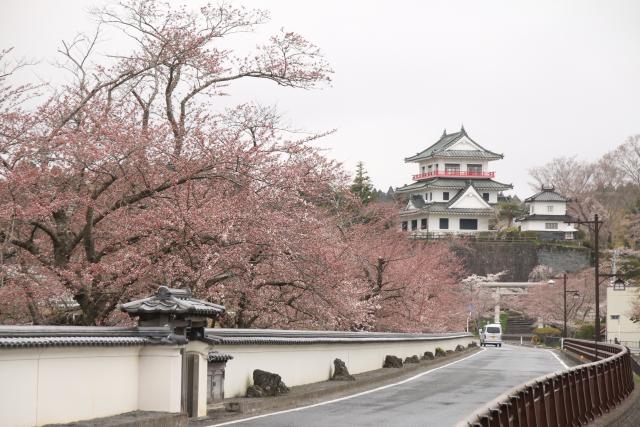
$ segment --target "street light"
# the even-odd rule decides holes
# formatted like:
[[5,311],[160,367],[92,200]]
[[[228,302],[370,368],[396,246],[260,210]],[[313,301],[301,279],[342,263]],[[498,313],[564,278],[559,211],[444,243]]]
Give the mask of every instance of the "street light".
[[616,291],[622,290],[623,292],[626,288],[626,283],[623,279],[618,276],[614,282],[613,283],[613,290]]
[[[563,272],[563,301],[564,305],[563,318],[563,330],[562,334],[563,338],[567,338],[567,295],[568,293],[572,294],[574,299],[580,298],[579,291],[575,290],[566,290],[567,280],[567,274]],[[554,286],[555,282],[552,277],[548,282],[549,286]]]

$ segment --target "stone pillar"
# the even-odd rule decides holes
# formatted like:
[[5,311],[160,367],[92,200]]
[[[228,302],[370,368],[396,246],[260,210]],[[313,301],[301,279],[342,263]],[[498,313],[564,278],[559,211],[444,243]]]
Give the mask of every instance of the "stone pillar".
[[189,417],[202,417],[207,415],[207,392],[208,354],[210,350],[210,346],[204,342],[198,341],[191,341],[185,346],[183,371],[188,376],[183,383],[183,394],[185,399],[187,412]]

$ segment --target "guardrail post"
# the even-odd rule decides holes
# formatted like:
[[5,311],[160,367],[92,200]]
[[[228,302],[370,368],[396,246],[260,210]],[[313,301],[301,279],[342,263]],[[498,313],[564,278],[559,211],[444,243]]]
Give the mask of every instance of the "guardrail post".
[[558,401],[558,393],[556,393],[557,378],[553,377],[549,379],[549,388],[548,421],[551,426],[560,426],[559,420],[560,418],[559,414]]
[[549,417],[549,406],[547,403],[546,390],[550,381],[549,380],[545,380],[538,383],[539,407],[537,413],[540,414],[540,417],[537,425],[541,427],[548,427],[549,423],[548,419]]
[[586,407],[586,416],[588,420],[593,420],[595,416],[594,409],[594,377],[595,369],[591,366],[585,367],[586,383],[585,391]]

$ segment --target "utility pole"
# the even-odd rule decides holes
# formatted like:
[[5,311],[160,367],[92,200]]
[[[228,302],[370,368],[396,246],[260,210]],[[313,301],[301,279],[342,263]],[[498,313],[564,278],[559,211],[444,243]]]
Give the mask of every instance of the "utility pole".
[[594,233],[594,244],[595,284],[595,331],[594,336],[596,361],[598,357],[598,353],[597,344],[600,340],[600,309],[599,286],[600,282],[599,261],[599,236],[600,226],[604,223],[599,218],[598,214],[595,213],[594,220],[578,221],[568,221],[568,223],[591,225],[593,225]]
[[566,271],[563,275],[563,296],[564,308],[563,315],[564,313],[563,324],[563,335],[562,333],[563,338],[567,338],[567,297],[566,299],[567,292],[566,288],[567,282],[567,276]]

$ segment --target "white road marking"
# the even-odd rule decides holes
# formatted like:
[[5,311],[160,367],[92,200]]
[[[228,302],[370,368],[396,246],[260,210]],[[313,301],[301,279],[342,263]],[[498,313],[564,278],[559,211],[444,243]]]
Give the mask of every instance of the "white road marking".
[[565,369],[569,369],[569,366],[562,360],[559,357],[556,353],[551,350],[546,350],[554,356]]
[[214,427],[230,425],[276,415],[298,411],[346,400],[376,392],[403,384],[414,380],[428,374],[458,363],[476,356],[487,350],[484,348],[479,351],[469,356],[432,369],[421,373],[414,376],[398,382],[351,395],[335,399],[314,404],[286,410],[246,418],[222,423],[209,425],[205,427]]

